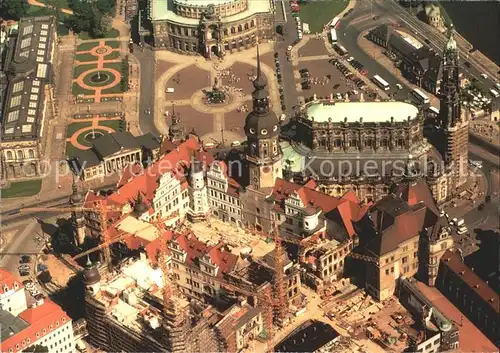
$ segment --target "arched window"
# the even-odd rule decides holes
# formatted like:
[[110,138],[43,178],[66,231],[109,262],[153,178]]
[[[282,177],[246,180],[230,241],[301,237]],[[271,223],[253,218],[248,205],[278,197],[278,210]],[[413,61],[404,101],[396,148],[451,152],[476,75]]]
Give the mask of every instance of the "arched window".
[[251,27],[255,27],[255,20],[252,20],[250,25]]
[[13,159],[13,155],[11,151],[7,151],[6,153],[7,155],[7,159],[9,160]]
[[23,159],[24,155],[23,157],[23,151],[19,150],[18,152],[17,150],[17,155],[18,159]]
[[231,27],[231,34],[235,34],[236,32],[235,27]]
[[29,156],[29,158],[35,158],[34,153],[34,152],[31,148],[28,152]]
[[242,25],[238,25],[238,32],[242,32],[243,30],[243,29]]

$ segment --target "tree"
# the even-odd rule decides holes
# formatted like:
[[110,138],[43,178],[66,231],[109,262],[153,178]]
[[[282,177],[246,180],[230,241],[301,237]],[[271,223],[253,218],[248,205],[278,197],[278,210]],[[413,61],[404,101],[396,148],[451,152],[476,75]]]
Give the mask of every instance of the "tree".
[[0,3],[0,13],[2,18],[8,19],[12,19],[17,20],[26,15],[29,7],[27,0],[2,0]]
[[49,352],[48,348],[42,345],[37,345],[39,344],[28,347],[27,349],[23,350],[23,353],[26,352],[44,353],[48,353]]

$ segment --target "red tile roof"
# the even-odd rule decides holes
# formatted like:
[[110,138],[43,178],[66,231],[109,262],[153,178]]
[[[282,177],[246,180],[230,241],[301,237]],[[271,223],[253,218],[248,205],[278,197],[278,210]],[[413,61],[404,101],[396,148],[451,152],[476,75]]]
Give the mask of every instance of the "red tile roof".
[[323,193],[307,186],[314,184],[310,183],[302,185],[287,181],[283,179],[277,179],[274,187],[272,191],[272,195],[275,203],[279,209],[284,210],[284,202],[293,192],[300,198],[305,207],[315,207],[321,210],[324,216],[331,218],[339,217],[342,221],[343,225],[349,236],[353,236],[355,233],[353,222],[358,220],[363,208],[359,205],[359,201],[354,193],[348,193],[340,198],[334,197]]
[[192,233],[187,233],[174,236],[173,241],[177,243],[181,249],[187,253],[186,260],[186,264],[195,267],[199,267],[198,261],[205,255],[208,255],[213,263],[217,265],[219,268],[218,276],[221,277],[224,273],[228,273],[233,269],[237,262],[238,256],[231,253],[223,249],[224,244],[220,243],[216,246],[210,247],[196,238],[196,236]]
[[23,285],[19,278],[5,269],[4,268],[0,268],[0,295],[2,295],[6,293],[5,288],[8,287],[7,291],[14,289],[16,284],[18,285],[17,291],[25,287]]
[[441,259],[441,263],[458,276],[470,289],[476,293],[479,298],[480,298],[491,307],[497,315],[500,315],[500,295],[498,294],[490,287],[466,265],[463,263],[459,254],[449,250],[447,250],[443,255]]
[[459,352],[498,352],[498,350],[492,342],[470,321],[463,315],[461,311],[450,302],[437,288],[428,286],[421,282],[417,282],[416,286],[431,302],[435,307],[447,317],[457,323],[462,325],[460,328],[459,341],[460,347]]
[[170,173],[180,180],[184,179],[185,170],[188,168],[193,158],[212,163],[213,157],[207,153],[197,151],[202,147],[195,137],[191,136],[190,138],[182,143],[176,148],[138,175],[134,176],[132,174],[133,168],[125,172],[118,184],[118,189],[112,194],[106,197],[99,196],[89,193],[86,197],[85,203],[87,207],[91,207],[93,202],[105,199],[105,205],[125,206],[123,205],[134,203],[139,193],[142,195],[144,203],[151,204],[158,186],[158,179],[166,173]]
[[377,255],[383,255],[396,249],[401,244],[415,237],[419,236],[420,232],[426,228],[427,212],[427,208],[423,205],[410,207],[407,202],[393,194],[389,194],[370,208],[370,217],[373,223],[373,236],[365,246]]
[[[2,352],[8,352],[10,348],[15,352],[23,349],[41,339],[46,335],[72,321],[67,314],[61,309],[61,307],[50,300],[46,299],[42,305],[28,309],[19,314],[19,317],[29,324],[25,329],[8,338],[2,342]],[[27,344],[27,339],[31,340],[29,344]],[[19,348],[15,347],[19,344]],[[37,337],[37,333],[40,335]],[[23,341],[26,343],[23,345]]]
[[425,179],[419,179],[416,181],[410,181],[399,185],[396,194],[402,198],[403,200],[407,201],[410,206],[414,206],[421,202],[430,210],[438,216],[439,212],[431,191]]

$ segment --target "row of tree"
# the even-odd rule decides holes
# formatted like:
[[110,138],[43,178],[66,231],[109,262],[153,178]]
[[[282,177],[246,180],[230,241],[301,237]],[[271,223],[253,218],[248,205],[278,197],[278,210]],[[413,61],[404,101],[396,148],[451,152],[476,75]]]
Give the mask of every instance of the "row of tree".
[[[63,22],[68,27],[72,29],[75,33],[86,32],[93,37],[103,37],[112,29],[112,19],[116,6],[116,0],[68,0],[68,7],[73,11],[74,15],[66,18],[62,14],[60,10],[65,2],[56,0],[47,2],[50,7],[40,7],[39,15],[55,15],[59,23]],[[16,20],[28,15],[28,11],[31,5],[28,4],[27,0],[0,0],[0,17],[7,19],[12,19]]]
[[67,22],[70,28],[76,33],[87,32],[93,37],[103,37],[112,29],[112,18],[116,5],[116,0],[69,0],[68,3],[74,14]]

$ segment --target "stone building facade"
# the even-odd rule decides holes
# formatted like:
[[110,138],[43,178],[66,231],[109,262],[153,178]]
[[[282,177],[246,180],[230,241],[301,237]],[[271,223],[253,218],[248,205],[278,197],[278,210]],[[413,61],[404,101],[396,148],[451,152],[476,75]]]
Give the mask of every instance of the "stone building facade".
[[195,3],[183,0],[168,1],[164,0],[152,0],[151,5],[151,18],[153,25],[154,44],[157,49],[165,49],[187,54],[201,54],[206,57],[217,56],[223,56],[230,53],[255,46],[260,40],[272,38],[273,32],[273,20],[274,6],[272,2],[266,0],[262,1],[238,0],[219,1],[203,0]]

